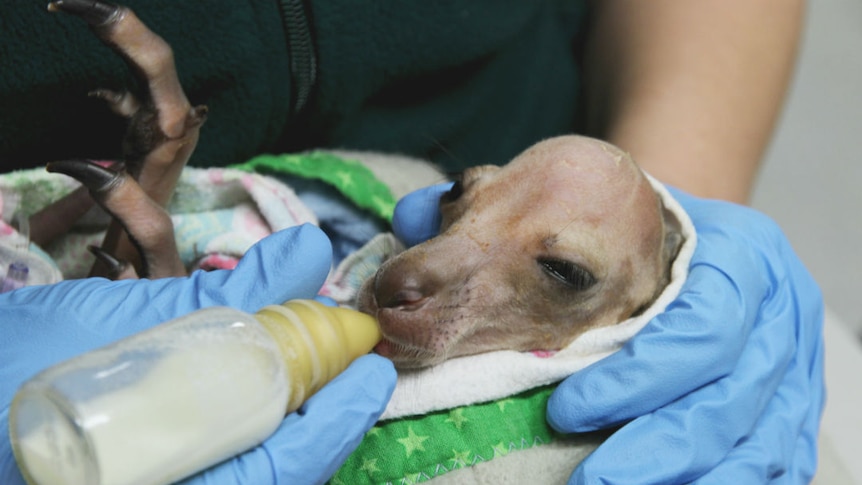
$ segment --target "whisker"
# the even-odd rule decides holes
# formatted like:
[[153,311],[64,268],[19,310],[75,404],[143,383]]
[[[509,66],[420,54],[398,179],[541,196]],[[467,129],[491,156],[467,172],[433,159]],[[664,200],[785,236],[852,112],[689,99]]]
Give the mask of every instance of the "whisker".
[[571,225],[577,223],[577,218],[574,218],[560,229],[556,232],[552,232],[552,230],[549,226],[548,231],[550,235],[546,240],[550,240],[555,242]]
[[436,137],[428,133],[422,133],[422,136],[429,140],[443,153],[448,156],[451,160],[455,162],[459,165],[465,165],[463,160],[458,157],[448,148]]

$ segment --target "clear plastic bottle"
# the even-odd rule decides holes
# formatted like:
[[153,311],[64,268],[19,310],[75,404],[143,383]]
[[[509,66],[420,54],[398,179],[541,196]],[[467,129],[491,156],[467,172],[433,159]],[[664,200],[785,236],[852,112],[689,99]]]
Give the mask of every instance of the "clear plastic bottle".
[[10,411],[10,434],[15,457],[27,481],[34,485],[130,485],[171,483],[257,445],[274,432],[286,414],[296,409],[311,395],[360,356],[369,352],[382,336],[374,318],[352,310],[328,307],[312,300],[294,300],[284,304],[265,307],[254,315],[225,307],[209,307],[49,368],[25,383],[14,396]]

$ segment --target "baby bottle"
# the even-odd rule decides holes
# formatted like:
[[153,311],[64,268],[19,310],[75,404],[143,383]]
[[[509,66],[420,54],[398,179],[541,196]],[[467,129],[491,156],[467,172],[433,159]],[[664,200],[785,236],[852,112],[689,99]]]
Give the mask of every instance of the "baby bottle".
[[360,356],[369,352],[382,336],[374,318],[353,310],[329,307],[312,300],[293,300],[281,305],[266,306],[254,315],[225,307],[206,308],[51,367],[25,383],[16,393],[10,409],[10,435],[15,457],[27,482],[33,485],[75,484],[100,485],[168,484],[183,478],[259,444],[276,430],[286,413],[296,410],[305,400]]

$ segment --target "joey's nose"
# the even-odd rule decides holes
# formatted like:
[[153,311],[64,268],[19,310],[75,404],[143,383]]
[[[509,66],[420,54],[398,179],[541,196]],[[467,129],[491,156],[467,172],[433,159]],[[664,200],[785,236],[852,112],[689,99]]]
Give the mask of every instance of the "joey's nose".
[[409,311],[419,309],[427,299],[428,294],[426,289],[427,285],[414,275],[391,267],[389,270],[378,273],[375,282],[375,297],[379,308],[388,308]]

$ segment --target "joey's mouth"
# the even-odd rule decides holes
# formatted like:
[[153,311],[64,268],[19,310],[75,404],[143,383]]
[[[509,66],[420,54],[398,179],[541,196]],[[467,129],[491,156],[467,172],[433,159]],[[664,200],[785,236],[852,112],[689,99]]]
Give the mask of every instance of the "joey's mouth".
[[374,347],[373,351],[378,354],[391,360],[400,368],[418,368],[427,367],[444,360],[439,356],[429,350],[397,342],[385,337]]
[[394,356],[412,355],[423,354],[431,354],[428,350],[411,345],[399,342],[384,335],[381,341],[372,349],[377,353],[385,357],[390,358]]
[[385,357],[390,358],[397,353],[396,349],[399,345],[385,338],[384,338],[374,347],[373,351],[378,354]]

